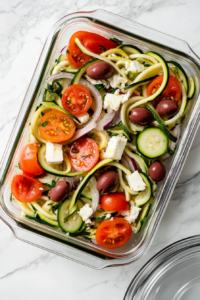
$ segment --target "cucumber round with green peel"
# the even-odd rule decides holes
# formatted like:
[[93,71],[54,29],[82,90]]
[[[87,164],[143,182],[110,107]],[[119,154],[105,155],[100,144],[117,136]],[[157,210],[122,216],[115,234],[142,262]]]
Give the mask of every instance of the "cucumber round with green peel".
[[89,172],[88,173],[81,182],[77,189],[74,193],[72,197],[69,210],[71,211],[75,204],[78,200],[81,195],[83,190],[90,180],[98,170],[99,169],[104,166],[113,161],[112,159],[106,159],[102,161],[101,161]]
[[54,175],[58,175],[61,177],[73,177],[78,175],[82,175],[85,173],[83,172],[78,172],[70,173],[71,169],[71,164],[70,164],[68,156],[64,153],[63,152],[64,162],[66,166],[66,169],[64,170],[59,170],[55,169],[52,165],[49,165],[46,161],[46,156],[45,158],[46,150],[46,145],[42,145],[39,150],[38,153],[38,161],[42,168],[47,172]]
[[142,50],[135,46],[128,44],[123,44],[125,45],[120,45],[118,48],[123,50],[130,55],[131,54],[136,54],[143,53]]
[[98,59],[93,59],[89,61],[78,70],[75,74],[71,82],[71,86],[73,84],[78,84],[82,76],[90,66],[99,61],[101,60]]
[[132,141],[132,137],[128,130],[122,122],[121,120],[118,125],[120,127],[124,134],[127,138],[130,143]]
[[169,66],[169,67],[173,69],[178,80],[183,82],[183,84],[185,88],[186,94],[188,93],[188,78],[184,70],[180,64],[174,61],[169,61],[167,62]]
[[149,178],[145,173],[141,172],[139,172],[144,182],[145,182],[146,186],[145,190],[140,192],[135,198],[135,202],[136,206],[141,206],[148,202],[151,199],[152,195],[152,190],[153,192],[151,180]]
[[144,130],[138,135],[136,143],[137,148],[140,153],[146,157],[150,158],[154,158],[158,157],[162,155],[167,151],[168,147],[168,139],[167,137],[160,128],[147,128]]
[[65,232],[73,233],[79,230],[82,225],[83,221],[81,217],[77,212],[77,208],[75,207],[72,212],[69,210],[70,204],[70,199],[67,199],[61,204],[58,210],[57,219],[58,217],[58,224],[61,229]]
[[195,85],[194,78],[192,77],[188,77],[188,83],[189,87],[187,97],[188,95],[188,99],[189,99],[193,98],[195,91]]
[[151,104],[147,104],[146,107],[147,108],[150,110],[153,116],[156,120],[158,123],[158,124],[164,133],[168,138],[169,139],[174,142],[178,141],[177,140],[177,138],[169,132],[165,125],[164,121],[161,118],[158,114],[155,109]]

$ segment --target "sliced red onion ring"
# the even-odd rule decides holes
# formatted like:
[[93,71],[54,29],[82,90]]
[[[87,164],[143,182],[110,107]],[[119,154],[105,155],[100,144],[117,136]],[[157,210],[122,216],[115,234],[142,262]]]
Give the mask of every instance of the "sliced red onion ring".
[[[95,128],[96,124],[96,122],[99,118],[102,110],[102,97],[100,93],[96,88],[96,87],[91,84],[91,83],[84,79],[80,79],[80,84],[87,87],[91,93],[94,98],[95,103],[94,106],[94,113],[90,121],[82,128],[77,130],[74,135],[72,139],[71,139],[67,142],[68,144],[73,142],[75,140],[85,135]],[[51,82],[57,79],[64,78],[68,78],[72,79],[74,75],[75,74],[65,73],[60,73],[52,75],[48,79],[47,77],[47,82]]]
[[91,239],[90,242],[91,243],[95,245],[96,246],[100,247],[97,242],[96,239]]
[[125,152],[123,155],[127,162],[129,166],[130,171],[133,172],[138,170],[137,166],[133,158],[129,157]]
[[21,210],[17,204],[14,200],[14,198],[12,194],[11,193],[10,199],[12,206],[16,209],[21,211]]
[[95,214],[98,208],[100,199],[99,190],[98,192],[96,185],[97,187],[97,183],[95,177],[93,176],[90,180],[89,186],[90,186],[91,195],[92,199],[92,206],[93,212],[92,217]]
[[118,124],[121,120],[121,110],[118,110],[115,114],[115,116],[113,120],[114,125],[115,124]]
[[129,169],[129,165],[127,161],[124,156],[124,154],[121,159],[122,163],[125,168]]
[[115,116],[115,112],[111,110],[108,110],[107,114],[106,114],[102,120],[98,121],[97,125],[95,129],[100,130],[102,130],[109,126],[112,122]]
[[68,45],[64,46],[61,50],[60,53],[64,52],[63,51],[67,46]]

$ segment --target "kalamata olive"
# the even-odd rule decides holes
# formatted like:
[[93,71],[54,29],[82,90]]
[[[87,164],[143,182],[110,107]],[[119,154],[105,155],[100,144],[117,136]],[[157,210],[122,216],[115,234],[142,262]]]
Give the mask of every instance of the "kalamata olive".
[[156,161],[152,163],[149,168],[149,176],[150,176],[152,180],[156,181],[160,181],[164,179],[166,174],[166,171],[164,166],[160,161]]
[[129,115],[129,119],[130,119],[132,123],[139,125],[149,125],[153,120],[154,119],[152,113],[146,108],[142,108],[138,107],[131,110],[131,114]]
[[165,100],[160,101],[156,107],[156,109],[158,113],[161,117],[169,117],[173,116],[177,113],[179,108],[178,107],[175,102],[169,99],[165,99]]
[[49,195],[50,195],[50,199],[53,201],[58,202],[62,201],[65,197],[67,197],[70,191],[70,185],[65,181],[60,181],[56,183],[55,187],[51,189]]
[[118,173],[114,171],[109,171],[101,175],[97,182],[97,190],[101,193],[106,193],[113,189],[117,183],[118,181]]
[[95,63],[88,68],[87,71],[87,75],[92,79],[97,80],[106,79],[111,77],[113,73],[113,68],[109,63],[102,61]]

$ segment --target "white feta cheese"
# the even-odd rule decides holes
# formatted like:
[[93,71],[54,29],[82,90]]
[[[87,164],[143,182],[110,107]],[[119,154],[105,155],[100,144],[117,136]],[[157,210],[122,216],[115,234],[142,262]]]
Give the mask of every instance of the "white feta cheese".
[[104,99],[104,109],[110,109],[116,111],[118,111],[121,104],[122,104],[128,100],[130,96],[130,92],[129,92],[126,94],[119,95],[119,89],[117,89],[114,94],[108,93],[106,95]]
[[120,160],[124,151],[125,147],[127,143],[127,139],[123,136],[114,136],[109,140],[105,155],[107,159],[108,158],[113,158],[115,160]]
[[142,72],[144,69],[144,65],[140,63],[136,60],[130,62],[126,61],[125,65],[126,71],[126,75],[129,72],[138,73]]
[[108,82],[109,81],[112,88],[120,88],[120,89],[124,88],[127,81],[125,78],[119,75],[116,74],[112,76],[113,77],[108,78]]
[[133,226],[132,227],[132,231],[133,233],[137,233],[138,231],[137,227]]
[[126,219],[130,224],[134,222],[135,222],[135,221],[138,217],[141,210],[141,208],[136,206],[135,206],[133,201],[130,202],[131,208],[129,211],[124,211],[120,214],[125,217],[123,218]]
[[83,221],[85,221],[87,223],[91,223],[91,220],[88,219],[92,216],[93,212],[93,210],[89,204],[88,203],[84,205],[80,210],[79,212],[78,210],[79,215],[82,217]]
[[146,185],[138,171],[136,171],[130,175],[127,175],[126,177],[129,185],[132,191],[141,191],[145,190],[146,186]]
[[46,159],[47,163],[54,164],[61,164],[63,161],[63,154],[62,145],[60,144],[53,143],[47,142],[46,145]]
[[111,218],[111,214],[109,213],[107,214],[105,219],[110,219]]
[[[82,124],[86,123],[86,121],[87,123],[90,117],[88,113],[87,112],[79,116],[77,116],[77,117],[81,123]],[[79,122],[74,119],[75,122],[79,124],[81,124]]]

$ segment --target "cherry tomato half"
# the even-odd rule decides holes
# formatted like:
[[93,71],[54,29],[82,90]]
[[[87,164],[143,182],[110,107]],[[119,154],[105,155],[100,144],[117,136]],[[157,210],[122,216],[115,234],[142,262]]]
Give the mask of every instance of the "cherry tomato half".
[[92,98],[89,90],[84,86],[77,84],[76,84],[69,86],[63,93],[62,100],[62,104],[63,108],[71,114],[76,116],[81,115],[88,111],[92,103]]
[[75,39],[77,38],[81,41],[82,45],[90,51],[97,54],[102,54],[100,53],[104,52],[104,47],[106,51],[107,50],[118,47],[118,44],[110,40],[105,38],[102,36],[95,33],[88,32],[84,31],[78,31],[71,36],[69,43],[68,49],[69,53],[67,54],[67,58],[70,64],[77,68],[81,67],[92,58],[88,55],[81,52],[81,51],[75,43]]
[[34,201],[40,197],[42,193],[43,189],[42,183],[39,180],[24,174],[14,175],[11,185],[11,191],[13,195],[18,201],[25,202],[30,202]]
[[71,147],[70,150],[69,156],[70,162],[74,169],[78,171],[88,171],[92,169],[96,164],[98,162],[99,156],[99,152],[97,143],[92,139],[87,137],[85,138],[81,138],[74,142]]
[[[178,79],[175,77],[170,75],[168,83],[166,87],[162,93],[162,95],[161,95],[151,102],[151,103],[155,108],[159,102],[163,99],[165,98],[173,100],[177,103],[178,103],[181,98],[181,88]],[[163,79],[163,75],[161,75],[157,77],[148,85],[147,90],[147,95],[148,97],[155,93],[160,87],[162,83]]]
[[115,217],[111,220],[106,220],[102,221],[97,229],[96,234],[96,240],[99,245],[105,248],[111,249],[115,249],[119,248],[123,246],[128,242],[130,238],[132,233],[132,229],[130,223],[126,220],[123,218],[119,217]]
[[102,196],[100,200],[101,204],[100,205],[101,208],[105,210],[112,211],[130,210],[130,206],[126,199],[125,195],[123,193],[117,192],[118,193],[107,194]]
[[31,144],[27,144],[22,150],[19,161],[20,167],[23,172],[33,176],[37,176],[42,175],[45,173],[44,171],[38,162],[37,157],[37,153],[38,155],[39,148],[38,144],[34,143],[29,143]]
[[54,143],[58,143],[63,142],[68,140],[73,136],[75,132],[75,127],[76,129],[74,122],[66,113],[56,110],[52,110],[44,115],[41,119],[40,121],[39,130],[42,137],[47,141]]

